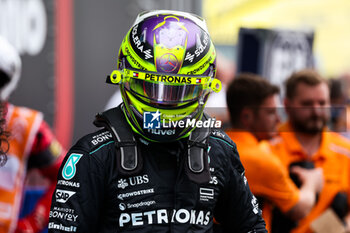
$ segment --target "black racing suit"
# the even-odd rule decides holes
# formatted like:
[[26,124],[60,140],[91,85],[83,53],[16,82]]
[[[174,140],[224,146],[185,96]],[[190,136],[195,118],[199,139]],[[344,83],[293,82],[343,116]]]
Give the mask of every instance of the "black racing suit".
[[139,175],[128,177],[122,177],[118,174],[115,147],[111,133],[106,130],[101,130],[84,137],[75,144],[68,153],[60,168],[56,190],[53,196],[50,214],[49,232],[115,233],[124,232],[213,232],[213,216],[220,224],[224,232],[267,232],[256,200],[248,186],[235,144],[221,131],[212,131],[209,140],[209,163],[211,178],[209,183],[200,185],[190,181],[184,171],[187,150],[185,150],[186,140],[169,143],[149,143],[144,141],[140,143],[143,159],[143,170]]

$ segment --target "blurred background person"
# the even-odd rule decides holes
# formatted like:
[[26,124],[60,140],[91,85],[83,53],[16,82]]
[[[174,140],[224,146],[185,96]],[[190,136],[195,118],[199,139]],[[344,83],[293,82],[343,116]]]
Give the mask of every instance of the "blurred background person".
[[329,83],[330,95],[331,108],[330,125],[330,129],[334,131],[339,133],[345,137],[349,139],[350,137],[350,133],[348,130],[347,114],[349,113],[349,109],[348,102],[349,99],[347,91],[349,85],[346,78],[341,77],[339,78],[333,78],[329,80],[328,85]]
[[6,161],[7,163],[7,158],[6,154],[9,148],[8,138],[9,134],[6,130],[5,132],[5,125],[6,121],[5,118],[4,107],[5,105],[0,100],[0,168],[5,165]]
[[[0,169],[0,233],[14,232],[18,233],[23,232],[29,233],[36,232],[40,232],[47,225],[52,194],[55,186],[58,170],[65,152],[53,135],[48,125],[43,119],[43,114],[37,111],[28,108],[15,106],[8,102],[9,95],[15,90],[20,78],[21,68],[21,60],[16,50],[4,38],[0,37],[0,94],[1,100],[5,105],[6,131],[10,132],[9,143],[9,149],[7,153],[7,162]],[[24,218],[18,220],[25,189],[25,183],[27,172],[36,167],[50,182],[50,186],[47,191],[39,201],[32,212]]]
[[[291,232],[296,233],[317,231],[316,232],[328,225],[336,223],[327,217],[325,222],[321,215],[325,214],[330,214],[334,217],[339,218],[349,232],[349,197],[350,185],[349,181],[350,173],[350,165],[349,161],[350,149],[350,142],[339,134],[334,132],[327,132],[326,124],[329,119],[330,102],[329,89],[327,83],[315,70],[305,69],[291,75],[287,80],[286,85],[286,91],[285,106],[288,117],[288,121],[281,126],[279,130],[279,138],[271,141],[271,146],[272,150],[280,159],[286,169],[292,169],[296,165],[309,169],[315,167],[322,168],[324,176],[324,186],[317,198],[317,203],[307,216],[301,220],[289,225],[283,224],[280,217],[274,213],[272,223],[272,232]],[[297,185],[303,181],[303,177],[295,178]],[[323,221],[316,221],[321,217]],[[335,228],[335,225],[331,225],[331,228]],[[322,222],[322,226],[318,225]]]
[[[242,73],[237,75],[228,87],[227,92],[227,101],[232,127],[227,133],[236,144],[243,164],[246,170],[246,177],[253,194],[257,196],[259,200],[259,204],[263,207],[265,202],[273,204],[293,220],[299,220],[307,215],[315,203],[315,193],[319,191],[322,187],[323,183],[322,171],[319,169],[308,170],[300,168],[293,171],[304,180],[299,190],[290,178],[288,171],[274,154],[265,150],[259,142],[270,139],[277,135],[277,126],[280,121],[278,113],[279,97],[279,88],[271,84],[262,77],[249,73]],[[267,224],[267,228],[270,228],[270,217],[263,212],[263,216]]]

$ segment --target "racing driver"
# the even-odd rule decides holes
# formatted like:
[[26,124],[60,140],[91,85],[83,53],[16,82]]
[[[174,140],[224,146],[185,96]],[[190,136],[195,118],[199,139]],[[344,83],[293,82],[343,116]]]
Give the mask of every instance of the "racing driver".
[[82,138],[70,149],[63,162],[59,172],[57,185],[52,200],[49,225],[49,232],[105,232],[213,232],[213,220],[219,222],[224,232],[246,233],[251,232],[267,232],[256,198],[251,193],[244,174],[244,169],[240,161],[236,146],[220,128],[221,123],[204,113],[204,107],[210,93],[221,89],[221,82],[215,78],[216,70],[216,53],[204,20],[193,14],[175,11],[158,10],[140,13],[133,25],[122,42],[119,52],[117,68],[107,79],[108,83],[120,85],[123,100],[122,104],[97,115],[94,124],[103,128]]

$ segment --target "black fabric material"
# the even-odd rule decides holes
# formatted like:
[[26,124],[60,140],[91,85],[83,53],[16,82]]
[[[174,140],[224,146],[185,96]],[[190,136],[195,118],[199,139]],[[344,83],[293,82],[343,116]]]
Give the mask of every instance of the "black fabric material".
[[[278,209],[276,208],[275,207],[272,213],[272,221],[271,232],[273,233],[286,232],[286,233],[290,232],[293,228],[297,227],[298,223],[297,221],[294,221],[289,218]],[[313,162],[309,161],[296,161],[298,162],[291,163],[289,167],[289,171],[294,166],[298,166],[307,169],[311,169],[315,168]],[[293,174],[289,172],[290,176],[290,177],[297,187],[300,188],[302,184],[301,183],[297,175]],[[318,195],[316,195],[316,202],[317,204]]]
[[338,192],[334,198],[331,204],[331,207],[340,219],[342,219],[347,215],[348,211],[348,204],[347,206],[348,201],[348,197],[346,193],[344,192]]
[[185,166],[185,171],[191,181],[199,184],[206,183],[210,181],[210,174],[208,162],[208,138],[210,134],[210,128],[205,128],[203,129],[195,129],[191,134],[188,141],[188,155],[187,166]]
[[[104,127],[112,133],[117,148],[119,148],[117,155],[119,168],[122,175],[128,176],[138,174],[142,168],[142,162],[143,160],[141,151],[129,125],[125,118],[122,109],[122,104],[116,108],[110,109],[104,112],[97,114],[94,123],[95,126],[100,127]],[[210,174],[208,162],[208,138],[210,134],[210,128],[196,128],[191,134],[188,140],[188,159],[186,164],[185,171],[191,181],[200,184],[210,182]],[[204,121],[209,118],[206,114],[203,117]]]
[[[65,229],[70,232],[83,233],[130,233],[135,232],[146,233],[189,232],[204,233],[213,232],[213,217],[219,222],[223,233],[237,233],[260,232],[266,233],[265,224],[254,198],[244,177],[244,169],[240,161],[236,147],[224,132],[214,129],[209,138],[208,143],[210,147],[209,155],[210,159],[209,164],[212,180],[204,184],[198,184],[191,181],[184,171],[187,159],[187,140],[182,140],[169,143],[139,143],[143,154],[143,168],[139,175],[133,176],[121,176],[117,164],[116,147],[111,133],[106,128],[82,137],[71,149],[66,156],[58,173],[58,180],[55,193],[52,198],[51,211],[49,222],[49,233],[58,233]],[[65,172],[69,172],[74,175],[68,178],[64,176]],[[73,160],[74,156],[80,160]]]
[[104,127],[110,131],[114,139],[117,153],[117,161],[119,169],[120,174],[125,176],[138,175],[142,169],[143,160],[142,155],[137,142],[127,121],[126,120],[122,110],[122,105],[120,105],[116,108],[110,109],[104,112],[97,114],[94,123],[95,126],[100,127]]

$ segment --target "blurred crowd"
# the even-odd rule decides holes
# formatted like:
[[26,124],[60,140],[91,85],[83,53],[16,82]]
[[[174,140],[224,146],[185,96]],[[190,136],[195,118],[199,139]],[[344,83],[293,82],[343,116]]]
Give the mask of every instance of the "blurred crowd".
[[[268,82],[266,78],[256,74],[246,73],[234,74],[234,67],[222,58],[222,66],[218,57],[218,76],[227,88],[222,97],[215,97],[211,100],[217,107],[218,98],[225,99],[227,106],[226,116],[221,119],[230,122],[226,132],[236,144],[243,164],[246,170],[245,174],[252,191],[259,201],[269,232],[291,232],[295,233],[318,232],[350,232],[350,135],[349,131],[350,111],[349,103],[350,75],[344,75],[338,78],[327,79],[314,69],[305,69],[294,72],[285,82],[285,96],[281,96],[280,88]],[[57,173],[66,151],[57,141],[41,113],[31,109],[12,105],[8,100],[10,94],[15,88],[15,84],[7,94],[3,95],[6,88],[19,80],[20,66],[20,59],[16,51],[5,40],[0,39],[0,83],[1,99],[0,140],[1,144],[0,157],[0,232],[39,232],[44,229],[47,223],[51,198],[56,182]],[[19,219],[19,215],[28,172],[32,169],[37,169],[48,181],[47,189],[32,211],[27,215]],[[286,117],[279,116],[283,107]]]
[[281,122],[279,114],[280,103],[279,88],[258,75],[245,73],[238,74],[229,85],[227,92],[227,101],[232,128],[226,132],[236,144],[243,164],[246,170],[246,176],[253,193],[258,197],[269,232],[348,232],[350,224],[349,206],[350,182],[350,159],[350,142],[347,138],[346,117],[346,90],[338,90],[345,87],[343,79],[327,81],[316,70],[308,69],[303,69],[292,74],[285,82],[285,95],[283,103],[287,118],[286,122]]

